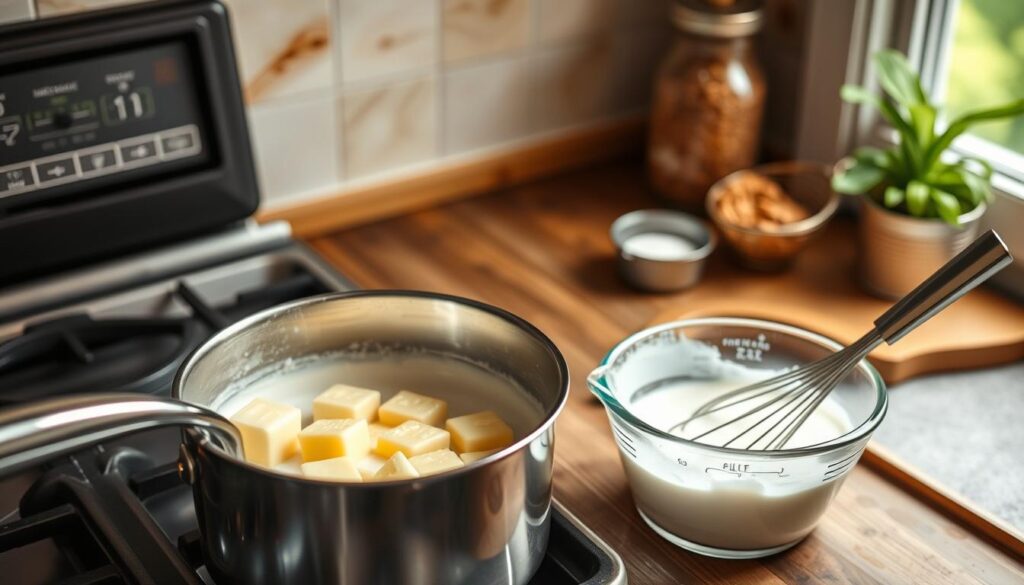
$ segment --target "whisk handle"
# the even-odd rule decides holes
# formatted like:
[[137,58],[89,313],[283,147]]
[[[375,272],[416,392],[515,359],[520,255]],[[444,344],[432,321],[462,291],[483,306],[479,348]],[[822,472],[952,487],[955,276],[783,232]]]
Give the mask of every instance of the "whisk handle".
[[926,280],[900,300],[874,322],[876,331],[888,344],[892,344],[1013,261],[1011,254],[996,232],[991,229],[978,238],[960,253],[949,261]]

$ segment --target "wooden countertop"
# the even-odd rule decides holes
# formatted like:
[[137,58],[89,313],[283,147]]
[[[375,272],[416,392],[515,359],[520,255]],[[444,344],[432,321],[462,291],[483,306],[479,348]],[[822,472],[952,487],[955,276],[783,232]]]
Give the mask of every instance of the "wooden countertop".
[[[625,211],[656,205],[645,191],[642,172],[636,165],[623,163],[575,173],[314,239],[312,245],[345,274],[364,288],[418,288],[475,298],[513,311],[543,329],[563,351],[574,379],[569,404],[557,423],[555,496],[620,553],[627,566],[630,584],[709,583],[1021,583],[1024,579],[1024,559],[1004,553],[861,464],[855,468],[817,529],[802,543],[787,552],[759,561],[726,561],[702,557],[673,547],[648,528],[635,511],[603,408],[584,387],[583,378],[613,344],[642,327],[662,311],[685,300],[687,293],[656,295],[637,293],[621,284],[614,270],[614,249],[606,234],[610,222]],[[716,254],[710,269],[727,260]]]

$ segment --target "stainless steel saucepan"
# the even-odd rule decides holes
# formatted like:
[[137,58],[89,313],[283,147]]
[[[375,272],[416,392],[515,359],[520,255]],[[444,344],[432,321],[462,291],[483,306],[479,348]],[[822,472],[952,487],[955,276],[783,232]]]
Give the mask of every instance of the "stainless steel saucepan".
[[[525,584],[534,573],[547,547],[554,443],[553,422],[568,397],[568,373],[564,359],[552,342],[533,326],[506,311],[465,299],[421,292],[381,291],[325,295],[290,303],[254,315],[223,330],[197,349],[184,363],[174,382],[172,399],[114,393],[53,399],[0,412],[0,472],[8,473],[113,437],[157,426],[178,425],[184,427],[179,466],[183,478],[192,485],[207,568],[218,583],[445,584]],[[515,381],[538,407],[536,425],[513,445],[473,465],[436,476],[411,480],[347,485],[311,480],[249,464],[240,457],[240,438],[234,426],[213,409],[237,383],[296,359],[323,355],[353,347],[384,352],[432,352],[462,358]]]

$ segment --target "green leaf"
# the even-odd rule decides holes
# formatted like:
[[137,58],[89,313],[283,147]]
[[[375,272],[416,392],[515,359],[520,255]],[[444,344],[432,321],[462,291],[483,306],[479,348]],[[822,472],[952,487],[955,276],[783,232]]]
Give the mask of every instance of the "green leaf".
[[851,167],[833,176],[831,183],[834,190],[840,193],[851,194],[861,194],[865,193],[880,183],[885,177],[885,172],[881,169],[857,160]]
[[953,225],[959,225],[959,217],[961,213],[961,207],[959,202],[955,196],[940,190],[932,188],[930,191],[932,199],[936,207],[939,216],[947,223]]
[[1024,114],[1024,99],[1019,99],[1004,105],[988,109],[968,113],[951,122],[944,133],[927,148],[923,161],[925,169],[930,168],[957,137],[964,133],[972,126],[982,122],[1014,117]]
[[[991,179],[993,172],[993,167],[988,161],[981,158],[964,156],[960,159],[960,163],[963,163],[964,168],[969,171],[974,172],[987,181]],[[972,164],[980,167],[980,172],[972,170],[968,167]]]
[[861,162],[883,169],[888,169],[890,165],[890,160],[887,151],[873,147],[860,147],[855,150],[853,154],[854,158]]
[[906,151],[905,160],[902,166],[906,168],[915,168],[918,164],[922,150],[917,138],[916,131],[909,121],[902,116],[892,103],[860,87],[851,85],[844,85],[840,92],[843,99],[850,103],[871,105],[878,109],[889,124],[895,128],[901,137],[900,141]]
[[927,145],[931,143],[934,138],[934,125],[936,118],[936,109],[930,105],[925,103],[908,106],[917,141],[920,145]]
[[865,88],[858,86],[847,84],[840,87],[840,95],[843,100],[852,103],[873,105],[877,107],[880,100],[878,96]]
[[961,183],[967,188],[971,195],[972,208],[991,198],[991,192],[989,180],[973,172],[964,166],[957,169]]
[[889,208],[896,208],[904,201],[905,195],[904,191],[894,186],[888,186],[884,193],[884,205]]
[[893,50],[883,50],[875,54],[874,61],[878,71],[879,81],[883,88],[891,97],[902,105],[908,108],[916,104],[926,103],[927,99],[918,77],[913,71],[906,59],[900,52]]
[[907,208],[911,216],[922,217],[926,214],[928,200],[931,189],[927,184],[915,180],[908,183],[906,190],[906,198]]

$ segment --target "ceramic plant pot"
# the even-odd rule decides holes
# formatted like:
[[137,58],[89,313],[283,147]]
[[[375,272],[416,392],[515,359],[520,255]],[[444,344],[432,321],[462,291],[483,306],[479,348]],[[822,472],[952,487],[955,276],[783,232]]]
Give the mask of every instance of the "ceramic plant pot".
[[982,217],[988,207],[983,204],[959,217],[960,226],[954,226],[937,219],[926,219],[913,217],[888,210],[869,196],[862,196],[859,234],[860,275],[863,286],[871,293],[887,299],[898,299],[913,289],[942,265],[962,250],[978,236]]

